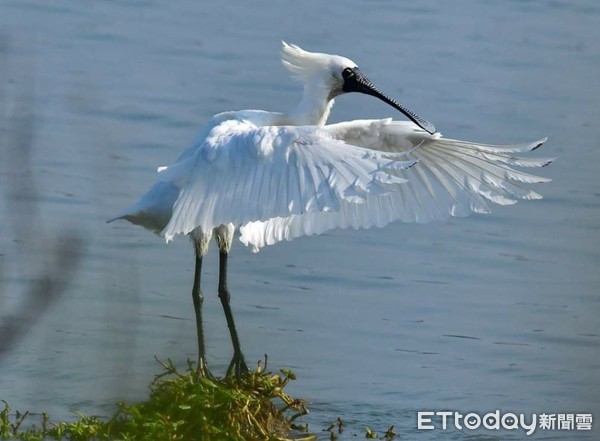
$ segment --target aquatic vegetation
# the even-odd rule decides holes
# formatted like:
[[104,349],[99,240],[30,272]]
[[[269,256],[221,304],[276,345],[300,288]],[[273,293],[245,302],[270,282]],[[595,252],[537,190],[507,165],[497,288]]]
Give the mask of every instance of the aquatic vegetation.
[[[390,441],[398,435],[394,430],[394,425],[391,425],[384,433],[381,438],[377,432],[368,427],[365,428],[364,439],[383,439],[385,441]],[[344,432],[344,423],[340,417],[339,417],[334,421],[324,430],[329,432],[329,440],[334,441],[338,440],[339,436]],[[352,437],[359,436],[355,433],[352,433]]]
[[[256,369],[245,376],[220,378],[199,375],[193,363],[189,360],[187,368],[183,373],[175,367],[171,360],[163,361],[157,360],[163,368],[150,384],[150,395],[147,400],[137,403],[119,402],[113,417],[105,421],[96,416],[89,416],[77,413],[78,419],[73,422],[51,422],[47,413],[37,414],[13,411],[5,400],[0,413],[0,440],[17,439],[27,441],[63,440],[78,441],[110,440],[115,441],[145,440],[162,441],[249,441],[253,440],[276,441],[317,441],[317,436],[308,433],[308,424],[297,424],[296,419],[309,413],[303,400],[293,398],[284,391],[287,384],[296,378],[292,371],[283,368],[279,373],[267,372],[266,362],[258,364]],[[341,438],[345,428],[342,418],[338,418],[322,431],[329,432],[329,440]],[[394,425],[381,435],[369,428],[365,429],[364,438],[390,440],[395,438]],[[357,433],[346,434],[353,438],[358,437]]]
[[[223,379],[198,376],[193,364],[189,361],[186,373],[179,372],[171,361],[160,362],[164,369],[150,384],[150,397],[146,401],[131,404],[120,402],[114,415],[107,423],[94,416],[79,415],[78,421],[67,423],[50,423],[47,414],[42,414],[41,427],[33,426],[25,428],[28,413],[12,413],[6,401],[0,415],[0,439],[18,439],[32,441],[51,439],[80,441],[89,440],[120,440],[124,441],[137,439],[168,440],[213,440],[236,441],[241,440],[286,440],[290,433],[297,431],[302,426],[294,426],[294,420],[308,412],[302,400],[292,398],[283,390],[289,381],[296,378],[291,371],[282,369],[280,374],[267,372],[264,365],[259,364],[256,370],[241,378],[229,377]],[[301,439],[317,439],[310,435],[303,435]]]

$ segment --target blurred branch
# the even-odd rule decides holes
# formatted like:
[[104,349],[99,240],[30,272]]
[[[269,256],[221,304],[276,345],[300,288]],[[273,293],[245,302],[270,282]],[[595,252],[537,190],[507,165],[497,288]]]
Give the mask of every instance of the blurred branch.
[[[29,332],[51,305],[61,297],[76,273],[82,257],[83,239],[76,233],[63,234],[48,230],[40,220],[39,193],[35,183],[35,171],[31,164],[36,138],[36,123],[34,81],[34,69],[22,69],[14,80],[11,76],[8,63],[9,47],[6,37],[0,35],[0,96],[2,104],[1,110],[0,181],[5,207],[3,225],[12,227],[8,237],[12,237],[18,249],[0,252],[1,259],[12,263],[13,269],[29,276],[33,282],[18,295],[20,302],[14,311],[0,315],[0,360]],[[6,287],[7,265],[0,265],[0,300],[7,297]],[[44,267],[36,272],[34,256],[44,251]],[[13,108],[9,111],[12,85],[16,88]],[[11,251],[16,255],[8,256]]]
[[82,240],[76,236],[68,235],[56,241],[55,245],[51,247],[50,251],[54,258],[50,266],[33,284],[29,290],[22,294],[23,298],[19,309],[12,314],[3,318],[0,324],[0,358],[8,352],[33,326],[46,311],[64,292],[76,272],[82,256]]

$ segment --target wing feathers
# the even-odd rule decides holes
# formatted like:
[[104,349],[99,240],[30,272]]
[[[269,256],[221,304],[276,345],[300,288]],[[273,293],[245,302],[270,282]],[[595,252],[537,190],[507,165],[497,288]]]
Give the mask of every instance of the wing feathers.
[[521,199],[538,199],[542,196],[527,186],[550,180],[516,169],[547,166],[554,158],[526,158],[519,155],[539,148],[547,139],[517,145],[499,146],[442,138],[439,133],[430,135],[411,123],[389,120],[359,120],[320,127],[304,126],[256,126],[245,117],[238,120],[235,113],[218,115],[212,126],[205,129],[200,140],[186,151],[174,165],[159,168],[159,183],[138,203],[125,212],[122,217],[156,230],[168,240],[179,234],[187,234],[197,228],[208,231],[222,224],[232,223],[241,228],[241,240],[256,250],[265,245],[305,235],[318,234],[334,228],[368,228],[399,220],[406,222],[427,222],[452,216],[465,216],[473,212],[488,213],[491,204],[510,205]]
[[168,240],[179,234],[186,234],[197,228],[208,231],[222,224],[232,223],[236,225],[277,217],[338,210],[342,201],[389,193],[406,180],[383,172],[384,167],[398,171],[413,165],[416,161],[401,161],[396,159],[402,155],[390,155],[347,144],[322,133],[318,134],[313,127],[257,127],[246,121],[239,121],[235,124],[228,120],[225,128],[216,126],[197,150],[161,172],[161,180],[177,182],[182,190],[174,204],[171,219],[161,233]]
[[[265,245],[305,235],[318,234],[333,228],[369,228],[373,226],[382,226],[397,219],[406,222],[426,222],[451,216],[465,216],[473,212],[490,213],[490,204],[508,205],[516,203],[518,199],[539,199],[542,195],[528,188],[528,184],[547,183],[549,179],[520,171],[513,167],[533,168],[546,166],[555,158],[523,158],[514,154],[531,152],[544,144],[546,138],[530,143],[502,146],[475,143],[443,138],[438,134],[430,135],[409,122],[385,120],[361,120],[329,125],[321,129],[331,137],[344,142],[384,153],[401,154],[418,162],[414,167],[404,167],[399,171],[386,169],[387,175],[409,181],[403,185],[396,186],[393,192],[378,193],[375,188],[382,183],[374,179],[368,182],[370,192],[360,180],[356,180],[349,186],[338,210],[330,213],[316,212],[274,218],[263,222],[249,222],[240,229],[242,242],[252,246],[255,251]],[[354,169],[360,165],[353,164],[346,169]]]

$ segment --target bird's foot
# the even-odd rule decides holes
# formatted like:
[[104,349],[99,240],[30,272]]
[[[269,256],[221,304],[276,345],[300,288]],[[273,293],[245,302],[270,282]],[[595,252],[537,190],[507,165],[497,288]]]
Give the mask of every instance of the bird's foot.
[[238,379],[248,374],[249,370],[245,361],[243,354],[240,352],[235,352],[233,357],[230,363],[226,373],[226,377],[234,376]]
[[195,375],[196,379],[206,378],[209,379],[213,379],[215,378],[210,371],[206,362],[203,358],[199,358],[195,372]]

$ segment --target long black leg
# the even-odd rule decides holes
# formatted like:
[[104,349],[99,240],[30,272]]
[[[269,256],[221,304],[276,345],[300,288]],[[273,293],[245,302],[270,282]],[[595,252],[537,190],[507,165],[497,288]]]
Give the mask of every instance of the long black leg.
[[238,377],[249,372],[241,349],[239,340],[230,306],[230,294],[227,285],[227,270],[228,254],[225,250],[220,250],[220,261],[219,276],[218,295],[222,304],[226,318],[234,350],[234,354],[231,362],[227,370],[227,376],[234,374]]
[[196,319],[196,324],[198,344],[198,358],[197,371],[199,376],[209,376],[210,374],[206,362],[206,358],[204,338],[203,327],[202,313],[203,295],[201,289],[202,256],[196,253],[194,280],[192,291],[192,296]]

